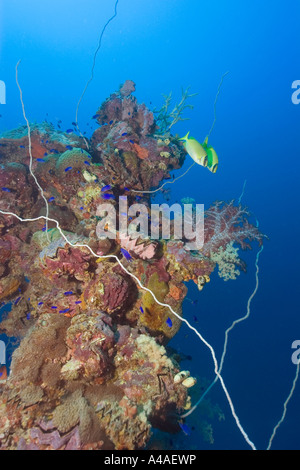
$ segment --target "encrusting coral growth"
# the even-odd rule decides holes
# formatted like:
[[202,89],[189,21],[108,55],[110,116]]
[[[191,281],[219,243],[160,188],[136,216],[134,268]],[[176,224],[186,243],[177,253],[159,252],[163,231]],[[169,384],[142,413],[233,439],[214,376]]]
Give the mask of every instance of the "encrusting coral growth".
[[[168,432],[180,432],[178,417],[191,406],[188,388],[194,383],[192,378],[185,382],[173,381],[181,368],[175,357],[167,354],[166,344],[180,329],[180,321],[165,307],[158,305],[150,294],[139,288],[131,277],[112,259],[102,257],[111,254],[119,257],[125,267],[156,295],[157,299],[182,314],[182,302],[187,292],[184,282],[192,280],[202,289],[208,281],[218,262],[221,275],[226,279],[235,277],[235,266],[242,267],[235,247],[248,248],[250,241],[263,239],[258,229],[249,223],[247,211],[231,203],[217,203],[207,211],[204,246],[199,252],[185,250],[185,242],[173,239],[152,241],[146,238],[121,237],[117,225],[115,240],[98,236],[101,207],[109,201],[119,216],[119,200],[126,195],[129,205],[138,202],[150,207],[150,195],[136,196],[131,190],[148,190],[159,185],[162,180],[170,177],[170,171],[181,168],[186,154],[178,140],[170,135],[164,139],[152,112],[138,103],[134,95],[135,83],[127,81],[101,105],[95,117],[99,125],[89,141],[89,149],[87,153],[84,139],[73,133],[63,133],[46,124],[32,126],[33,171],[49,203],[49,217],[58,221],[63,232],[72,243],[88,244],[99,257],[95,258],[87,248],[70,246],[57,229],[55,223],[49,221],[47,233],[44,220],[22,223],[12,216],[0,214],[0,301],[11,302],[11,312],[0,322],[0,331],[8,336],[20,338],[20,344],[13,354],[8,379],[0,381],[0,449],[144,449],[154,427]],[[0,209],[27,219],[45,216],[45,204],[29,171],[28,141],[24,127],[3,135],[0,141]]]

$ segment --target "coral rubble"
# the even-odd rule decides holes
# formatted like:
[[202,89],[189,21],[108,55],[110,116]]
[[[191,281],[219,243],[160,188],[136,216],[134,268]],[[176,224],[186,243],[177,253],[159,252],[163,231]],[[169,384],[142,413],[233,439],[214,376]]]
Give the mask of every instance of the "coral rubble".
[[[178,140],[170,135],[164,137],[152,113],[132,95],[136,85],[128,80],[101,105],[96,115],[99,126],[89,139],[59,131],[49,124],[32,125],[32,143],[33,171],[48,201],[50,218],[57,221],[64,234],[72,244],[67,243],[54,222],[41,218],[33,222],[22,222],[13,216],[0,214],[0,301],[11,303],[11,310],[0,324],[0,332],[20,340],[13,354],[8,378],[0,380],[0,449],[44,449],[143,449],[149,441],[153,427],[166,431],[179,432],[178,416],[191,406],[188,388],[197,381],[191,377],[185,384],[175,379],[180,371],[180,365],[167,351],[166,344],[179,331],[181,321],[166,307],[157,303],[149,292],[141,289],[130,275],[131,273],[164,304],[169,305],[182,316],[182,302],[187,292],[184,282],[192,280],[202,289],[218,263],[224,277],[234,277],[241,263],[232,243],[247,249],[249,241],[262,241],[262,235],[248,222],[248,214],[240,207],[219,202],[207,211],[204,248],[196,253],[185,250],[185,242],[173,239],[152,241],[146,238],[122,237],[117,226],[115,240],[99,236],[99,214],[108,200],[119,214],[119,198],[126,196],[131,204],[141,201],[148,208],[151,196],[133,193],[157,187],[163,179],[170,178],[170,171],[181,168],[186,154]],[[27,128],[22,127],[3,135],[0,141],[0,210],[15,213],[26,220],[46,215],[45,202],[30,172]],[[119,257],[127,272],[112,258],[100,258],[110,254]],[[84,245],[88,245],[99,257],[95,257]]]

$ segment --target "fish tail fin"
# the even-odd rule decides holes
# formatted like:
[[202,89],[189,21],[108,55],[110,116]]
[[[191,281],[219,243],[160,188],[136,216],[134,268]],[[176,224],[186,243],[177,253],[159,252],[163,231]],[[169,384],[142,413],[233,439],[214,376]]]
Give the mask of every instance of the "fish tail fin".
[[185,137],[177,139],[180,141],[187,141],[188,139],[188,137],[190,133],[190,130],[186,135]]

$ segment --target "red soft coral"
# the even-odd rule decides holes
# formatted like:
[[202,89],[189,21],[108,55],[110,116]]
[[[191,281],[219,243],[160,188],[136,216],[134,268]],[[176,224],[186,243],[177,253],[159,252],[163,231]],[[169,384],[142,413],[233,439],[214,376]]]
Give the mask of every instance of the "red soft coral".
[[249,215],[248,211],[240,205],[238,206],[234,206],[232,201],[228,204],[222,201],[218,201],[205,212],[204,237],[204,245],[202,253],[209,256],[211,252],[216,252],[221,247],[226,247],[229,243],[233,242],[241,246],[242,249],[251,249],[249,242],[257,240],[261,245],[264,236],[260,233],[257,227],[249,223],[248,219]]

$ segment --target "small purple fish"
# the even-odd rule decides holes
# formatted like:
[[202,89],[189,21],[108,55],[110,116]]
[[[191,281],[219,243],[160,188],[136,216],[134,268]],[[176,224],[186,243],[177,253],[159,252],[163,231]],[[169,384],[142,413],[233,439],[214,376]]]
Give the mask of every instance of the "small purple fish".
[[111,185],[108,185],[104,186],[101,190],[101,192],[105,192],[110,190],[112,187]]
[[37,158],[36,161],[41,162],[45,162],[45,160],[41,158]]
[[90,163],[87,161],[84,162],[85,164],[90,166]]
[[53,306],[50,308],[54,309],[57,309],[57,306]]
[[18,297],[15,302],[14,305],[17,305],[21,298],[22,297]]
[[45,151],[44,156],[48,156],[48,153],[46,152]]
[[26,317],[28,321],[29,319],[30,321],[30,313],[31,312],[27,313]]
[[106,200],[115,199],[115,196],[112,194],[104,194],[103,193],[102,198]]
[[73,295],[73,292],[72,291],[68,291],[63,294],[67,296],[69,295]]
[[5,187],[0,188],[3,190],[1,191],[7,192],[11,192],[11,190]]
[[49,202],[51,202],[55,200],[55,197],[51,197],[48,201]]
[[167,326],[171,328],[172,326],[172,321],[168,316],[168,319],[166,321]]
[[180,428],[181,428],[185,435],[190,436],[191,432],[190,428],[185,424],[181,423],[179,423]]
[[125,132],[125,133],[122,134],[122,136],[125,136],[129,134]]
[[64,313],[62,314],[66,313],[70,311],[70,308],[67,309],[58,311],[60,312],[58,313]]
[[76,301],[75,304],[77,305],[82,303],[82,301]]
[[132,140],[128,141],[133,144],[134,144],[134,141]]
[[126,259],[126,260],[131,261],[132,259],[132,258],[128,251],[122,248],[121,247],[121,251],[123,255]]
[[24,145],[20,145],[20,148],[25,149],[25,146]]
[[73,129],[69,129],[65,132],[69,134],[72,133],[73,133]]
[[43,302],[39,302],[38,305],[39,306],[43,305]]
[[65,172],[67,172],[71,170],[73,168],[71,167],[67,167],[65,170]]
[[140,307],[140,310],[143,315],[144,311],[142,307]]
[[73,147],[69,145],[68,146],[67,144],[66,149],[71,150],[72,150]]
[[101,115],[97,114],[93,116],[92,119],[96,119]]
[[113,124],[113,120],[112,119],[109,123],[110,125]]

